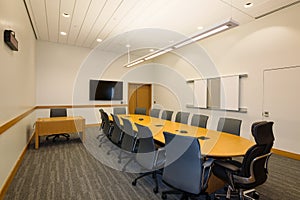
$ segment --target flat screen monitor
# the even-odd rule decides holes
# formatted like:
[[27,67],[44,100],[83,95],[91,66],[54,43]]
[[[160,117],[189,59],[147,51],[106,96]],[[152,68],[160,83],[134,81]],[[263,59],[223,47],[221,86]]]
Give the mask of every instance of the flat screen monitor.
[[90,80],[89,87],[90,91],[89,92],[89,99],[92,100],[123,100],[123,82],[119,81],[98,80]]

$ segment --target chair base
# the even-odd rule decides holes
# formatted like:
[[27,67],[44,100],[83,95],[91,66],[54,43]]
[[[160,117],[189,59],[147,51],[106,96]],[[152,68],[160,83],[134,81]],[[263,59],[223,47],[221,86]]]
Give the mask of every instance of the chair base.
[[194,199],[196,197],[203,195],[205,195],[206,200],[210,200],[211,199],[209,195],[207,194],[209,193],[203,192],[205,193],[201,193],[197,195],[192,194],[183,192],[184,191],[174,190],[170,190],[168,191],[163,191],[162,194],[162,199],[167,199],[167,194],[181,194],[183,195],[179,198],[182,200],[188,200],[190,197],[190,199]]
[[241,190],[233,191],[228,191],[231,188],[228,188],[227,192],[226,194],[215,194],[215,198],[218,199],[222,198],[220,197],[225,197],[225,199],[231,199],[231,197],[238,197],[239,200],[255,200],[259,199],[259,194],[255,189],[245,190],[239,189]]
[[54,134],[52,135],[48,135],[46,138],[46,140],[49,140],[50,137],[53,137],[52,141],[55,142],[56,142],[56,138],[57,139],[61,136],[65,137],[67,141],[68,139],[69,141],[70,135],[68,134]]
[[162,194],[162,199],[167,199],[167,194],[182,194],[181,198],[179,199],[185,200],[192,199],[196,198],[200,196],[205,196],[206,200],[210,200],[211,199],[208,193],[203,190],[199,193],[197,194],[191,193],[181,190],[178,188],[176,188],[164,181],[163,181],[167,186],[171,188],[171,190],[163,191]]
[[252,190],[243,191],[243,193],[244,197],[245,197],[250,200],[255,200],[259,199],[259,193],[254,189],[250,189]]
[[138,177],[134,179],[134,181],[132,183],[133,186],[136,186],[137,182],[137,180],[146,176],[151,175],[155,182],[155,188],[154,186],[153,191],[155,194],[159,192],[158,185],[158,183],[157,174],[161,174],[161,172],[156,170],[157,171],[153,171],[144,173]]

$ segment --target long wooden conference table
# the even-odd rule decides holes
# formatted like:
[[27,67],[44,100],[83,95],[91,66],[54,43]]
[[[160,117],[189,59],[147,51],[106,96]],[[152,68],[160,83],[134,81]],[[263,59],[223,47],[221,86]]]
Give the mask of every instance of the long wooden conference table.
[[125,118],[129,119],[133,122],[144,126],[148,126],[152,132],[155,140],[163,144],[165,143],[163,132],[165,131],[176,134],[188,136],[197,137],[199,140],[201,148],[201,152],[203,156],[220,157],[230,157],[243,156],[249,148],[255,144],[254,142],[242,137],[227,133],[197,127],[189,125],[161,119],[143,115],[129,114],[131,115],[117,115],[121,118]]

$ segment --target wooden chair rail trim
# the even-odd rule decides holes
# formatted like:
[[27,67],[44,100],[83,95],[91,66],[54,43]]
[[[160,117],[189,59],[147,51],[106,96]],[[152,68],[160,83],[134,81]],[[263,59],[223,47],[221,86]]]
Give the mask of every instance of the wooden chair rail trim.
[[36,107],[34,107],[30,109],[22,114],[18,116],[6,123],[1,126],[0,127],[0,134],[4,133],[7,130],[13,126],[24,118],[26,117],[36,109]]
[[36,106],[32,108],[20,115],[16,117],[11,120],[0,126],[0,135],[6,131],[20,121],[26,117],[30,114],[37,109],[42,109],[61,108],[89,108],[108,107],[118,107],[127,106],[127,104],[99,104],[95,105],[54,105],[40,106]]
[[92,105],[52,105],[40,106],[36,106],[36,109],[42,109],[59,108],[90,108],[107,107],[125,107],[129,105],[126,104],[96,104]]

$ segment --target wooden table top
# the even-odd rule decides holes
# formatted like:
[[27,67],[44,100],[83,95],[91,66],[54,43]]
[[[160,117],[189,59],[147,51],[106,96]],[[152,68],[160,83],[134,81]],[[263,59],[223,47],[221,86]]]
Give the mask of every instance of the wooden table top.
[[47,122],[56,121],[60,121],[73,120],[84,119],[83,117],[79,116],[69,116],[65,117],[52,117],[42,118],[38,118],[36,122]]
[[129,118],[132,122],[149,127],[153,134],[154,139],[162,143],[165,143],[163,132],[164,131],[176,134],[195,137],[199,138],[201,149],[202,154],[207,156],[220,157],[231,157],[240,156],[244,155],[249,148],[255,144],[254,142],[242,137],[231,134],[216,131],[184,124],[158,118],[154,118],[149,116],[141,115],[117,115],[121,118]]

